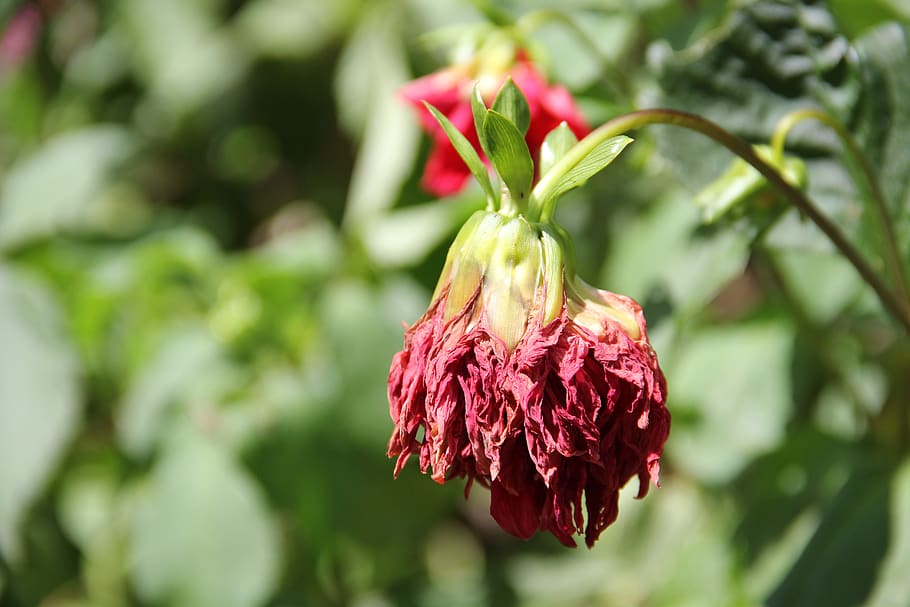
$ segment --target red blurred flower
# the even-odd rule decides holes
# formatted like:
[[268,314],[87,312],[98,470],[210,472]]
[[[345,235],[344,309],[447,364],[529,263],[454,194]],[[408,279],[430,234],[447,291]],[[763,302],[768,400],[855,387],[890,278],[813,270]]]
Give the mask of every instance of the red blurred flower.
[[426,191],[437,196],[447,196],[458,192],[465,186],[470,173],[439,125],[423,105],[423,101],[430,103],[449,119],[468,139],[482,157],[482,153],[474,127],[470,99],[474,83],[479,81],[483,93],[497,90],[509,75],[527,98],[531,118],[526,141],[533,155],[537,153],[546,135],[564,120],[579,139],[588,134],[591,130],[568,90],[563,87],[549,85],[524,52],[519,52],[511,66],[506,69],[497,68],[494,74],[479,70],[471,64],[451,66],[411,82],[401,90],[402,96],[417,108],[421,124],[433,139],[433,148],[425,166],[421,184]]
[[590,287],[571,273],[571,245],[557,227],[481,210],[466,224],[453,244],[429,310],[406,332],[404,349],[393,358],[388,387],[391,415],[396,426],[388,446],[389,457],[397,456],[396,477],[412,454],[418,454],[421,470],[440,483],[455,477],[468,477],[468,490],[474,480],[491,489],[491,515],[507,533],[527,539],[538,530],[549,530],[566,546],[575,546],[572,535],[584,533],[589,548],[618,514],[618,492],[634,475],[639,478],[639,498],[658,480],[659,458],[669,431],[665,381],[649,343],[641,308],[632,299]]
[[26,4],[17,10],[0,35],[0,68],[15,67],[24,61],[31,53],[37,44],[42,24],[42,16],[37,6]]

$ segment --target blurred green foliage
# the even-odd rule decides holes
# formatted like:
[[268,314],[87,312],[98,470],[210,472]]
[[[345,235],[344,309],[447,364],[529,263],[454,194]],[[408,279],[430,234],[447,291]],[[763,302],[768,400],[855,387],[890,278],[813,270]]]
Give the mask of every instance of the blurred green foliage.
[[[576,239],[582,277],[642,301],[669,384],[673,429],[663,462],[662,488],[640,503],[624,493],[619,520],[593,550],[567,551],[549,536],[521,542],[497,530],[479,488],[466,503],[456,482],[441,488],[411,467],[395,482],[383,451],[390,431],[384,379],[406,323],[417,319],[427,304],[449,237],[483,199],[478,187],[451,201],[430,201],[416,186],[429,147],[396,89],[448,61],[437,45],[457,26],[484,20],[475,5],[455,0],[106,0],[37,1],[43,15],[33,49],[18,60],[0,60],[0,605],[361,606],[903,605],[910,604],[910,346],[850,266],[796,212],[741,214],[724,225],[701,226],[693,194],[723,172],[730,155],[695,136],[661,127],[642,133],[621,160],[564,201],[558,217]],[[594,123],[631,109],[658,105],[697,111],[757,144],[767,143],[776,120],[791,108],[823,107],[849,126],[880,173],[906,264],[910,264],[910,35],[907,6],[895,0],[611,1],[516,0],[494,6],[507,17],[556,8],[569,20],[545,19],[533,38],[551,76],[571,88]],[[809,192],[881,270],[880,233],[836,139],[820,125],[797,127],[786,151],[807,164]],[[22,7],[0,1],[0,18],[7,24]]]

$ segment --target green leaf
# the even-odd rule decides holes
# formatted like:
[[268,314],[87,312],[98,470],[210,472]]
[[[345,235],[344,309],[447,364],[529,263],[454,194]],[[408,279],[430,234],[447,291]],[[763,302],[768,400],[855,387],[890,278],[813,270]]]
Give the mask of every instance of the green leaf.
[[420,138],[418,126],[410,111],[396,96],[396,92],[409,78],[398,5],[381,3],[372,5],[348,40],[341,57],[335,83],[335,96],[340,118],[353,136],[360,138],[356,161],[351,177],[345,209],[345,222],[369,221],[378,212],[392,206],[399,194],[402,185],[412,170]]
[[757,455],[775,448],[782,439],[791,408],[789,368],[793,336],[790,326],[780,322],[763,322],[739,326],[705,329],[690,337],[670,359],[663,361],[668,381],[674,390],[674,412],[677,417],[669,457],[675,464],[704,482],[727,482]]
[[175,405],[185,401],[191,390],[199,386],[200,378],[217,371],[225,365],[222,352],[210,333],[199,326],[178,325],[169,329],[158,327],[167,336],[161,340],[160,347],[143,365],[139,374],[131,381],[119,409],[117,429],[119,439],[125,451],[134,457],[147,457],[165,433],[169,413]]
[[74,433],[80,417],[81,403],[79,371],[74,353],[64,334],[59,310],[49,294],[38,284],[27,281],[0,264],[0,393],[0,524],[0,552],[7,561],[16,562],[20,556],[20,530],[27,510],[44,488]]
[[[177,118],[204,108],[240,81],[251,63],[247,47],[235,42],[235,32],[242,34],[246,24],[240,21],[237,29],[219,27],[218,2],[185,2],[181,0],[159,0],[152,5],[142,0],[127,0],[118,4],[117,33],[126,38],[125,49],[138,78],[145,86],[146,93],[159,107],[154,126],[163,130],[174,128]],[[270,29],[269,42],[279,40],[279,27]],[[285,11],[283,25],[293,22]],[[328,30],[326,21],[319,21]],[[289,3],[285,2],[280,6],[287,8]]]
[[540,174],[543,175],[547,173],[554,164],[563,158],[578,141],[571,129],[564,120],[560,125],[555,128],[548,133],[541,147],[539,165]]
[[464,135],[438,110],[427,102],[423,103],[441,126],[457,152],[479,183],[490,202],[494,202],[497,198],[490,181],[486,166],[480,158],[474,148]]
[[[759,0],[740,4],[706,42],[667,58],[661,66],[658,82],[663,91],[655,105],[693,112],[709,119],[751,142],[769,141],[779,119],[792,110],[821,107],[843,122],[847,122],[856,106],[860,90],[851,58],[852,52],[824,3],[807,4],[789,0]],[[855,236],[861,229],[862,207],[848,171],[842,161],[842,147],[832,132],[813,123],[799,124],[787,139],[787,151],[805,159],[809,177],[807,194],[846,230]],[[678,128],[655,128],[659,151],[672,162],[682,182],[697,191],[719,175],[718,167],[727,167],[730,153],[706,137]],[[808,222],[802,222],[795,212],[784,214],[769,234],[770,242],[777,245],[828,248],[826,238]],[[759,212],[758,224],[767,219]]]
[[148,485],[140,496],[131,531],[132,547],[132,577],[137,593],[145,603],[157,604],[232,607],[250,607],[263,604],[271,593],[279,570],[278,543],[262,496],[250,476],[222,448],[186,426],[167,446],[162,458],[155,466]]
[[568,191],[583,185],[595,174],[610,164],[632,140],[624,134],[599,141],[596,131],[578,143],[543,175],[534,190],[534,197],[544,209],[550,202],[556,200]]
[[766,602],[771,607],[798,605],[863,605],[868,597],[889,541],[890,471],[883,467],[866,464],[852,469],[850,477],[825,514],[818,528],[798,560],[790,570],[788,575]]
[[490,160],[511,194],[514,201],[523,200],[528,197],[534,175],[534,167],[532,159],[523,135],[509,119],[494,110],[489,110],[484,121],[483,131],[486,137],[489,148]]
[[910,28],[893,23],[874,29],[855,43],[859,55],[863,88],[857,127],[858,136],[878,173],[881,185],[890,209],[895,214],[897,227],[905,250],[910,239],[910,181],[906,178],[910,171],[910,108],[907,103],[910,92]]
[[337,40],[347,32],[353,12],[360,6],[353,0],[338,0],[326,3],[303,3],[292,0],[260,0],[255,3],[244,5],[234,20],[236,31],[244,46],[264,57],[285,60],[309,57]]
[[133,146],[129,133],[119,127],[107,126],[94,126],[82,130],[69,132],[52,139],[34,154],[13,167],[0,190],[0,250],[8,249],[61,232],[89,229],[99,222],[99,199],[114,169],[131,153]]
[[523,136],[526,134],[530,123],[530,112],[527,100],[523,93],[515,84],[511,77],[508,77],[500,89],[494,101],[491,109],[501,114],[513,123]]
[[898,605],[910,603],[910,578],[907,574],[910,569],[910,460],[905,459],[893,477],[891,487],[890,520],[890,539],[887,553],[880,569],[875,587],[866,607],[894,607]]
[[443,205],[434,202],[402,208],[374,219],[364,226],[361,235],[364,246],[372,261],[380,267],[386,268],[413,264],[422,260],[456,230],[478,207],[477,197],[472,195],[467,197],[459,197],[449,201]]

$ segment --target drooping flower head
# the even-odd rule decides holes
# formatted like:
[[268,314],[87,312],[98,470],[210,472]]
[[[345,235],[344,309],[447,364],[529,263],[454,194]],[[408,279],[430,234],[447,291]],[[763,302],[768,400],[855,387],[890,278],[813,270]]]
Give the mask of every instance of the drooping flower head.
[[447,196],[458,192],[467,184],[470,173],[439,124],[425,108],[422,103],[427,102],[439,110],[468,139],[479,154],[483,155],[473,123],[471,107],[471,96],[475,83],[479,85],[481,96],[490,100],[508,76],[523,92],[528,102],[530,119],[525,139],[530,150],[538,151],[547,133],[564,121],[578,138],[590,133],[590,128],[568,90],[561,86],[549,84],[525,51],[517,47],[513,41],[499,37],[452,65],[413,81],[400,90],[402,97],[417,108],[421,124],[433,139],[433,146],[424,169],[421,184],[426,191],[437,196]]
[[397,458],[396,476],[414,454],[422,470],[439,483],[466,476],[469,490],[473,480],[491,490],[491,515],[505,531],[525,539],[539,530],[549,531],[565,545],[574,546],[573,534],[583,534],[589,548],[618,514],[618,492],[633,476],[639,479],[639,498],[658,480],[659,458],[669,431],[665,381],[649,341],[641,307],[630,298],[594,288],[576,276],[573,247],[565,232],[551,220],[554,203],[562,193],[581,184],[611,161],[631,139],[625,137],[603,138],[596,132],[578,144],[567,124],[548,134],[541,152],[540,180],[532,190],[534,168],[522,134],[528,123],[522,93],[509,80],[488,110],[477,92],[472,98],[472,119],[503,185],[497,191],[468,140],[435,109],[431,109],[486,193],[491,207],[470,217],[451,247],[429,309],[406,333],[404,347],[393,359],[387,388],[394,427],[387,454]]

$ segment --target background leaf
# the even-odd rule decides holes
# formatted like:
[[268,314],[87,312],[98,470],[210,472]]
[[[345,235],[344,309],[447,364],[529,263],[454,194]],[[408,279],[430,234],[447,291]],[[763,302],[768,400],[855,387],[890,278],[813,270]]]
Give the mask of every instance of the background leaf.
[[169,444],[139,502],[132,531],[135,584],[140,595],[145,601],[184,605],[213,606],[217,605],[242,607],[261,604],[270,591],[279,567],[277,539],[260,493],[251,479],[220,447],[186,429]]
[[103,189],[109,182],[112,170],[124,162],[132,148],[130,133],[116,126],[96,126],[81,130],[63,134],[51,140],[37,152],[17,165],[4,181],[0,196],[0,250],[14,247],[30,241],[63,232],[89,229],[100,220],[99,214],[104,212],[99,202]]
[[15,562],[22,558],[20,530],[29,508],[44,489],[77,429],[82,402],[78,362],[63,330],[60,312],[56,303],[46,289],[34,281],[21,277],[7,266],[0,264],[0,332],[3,344],[0,354],[0,484],[4,488],[0,495],[0,548],[5,560]]

